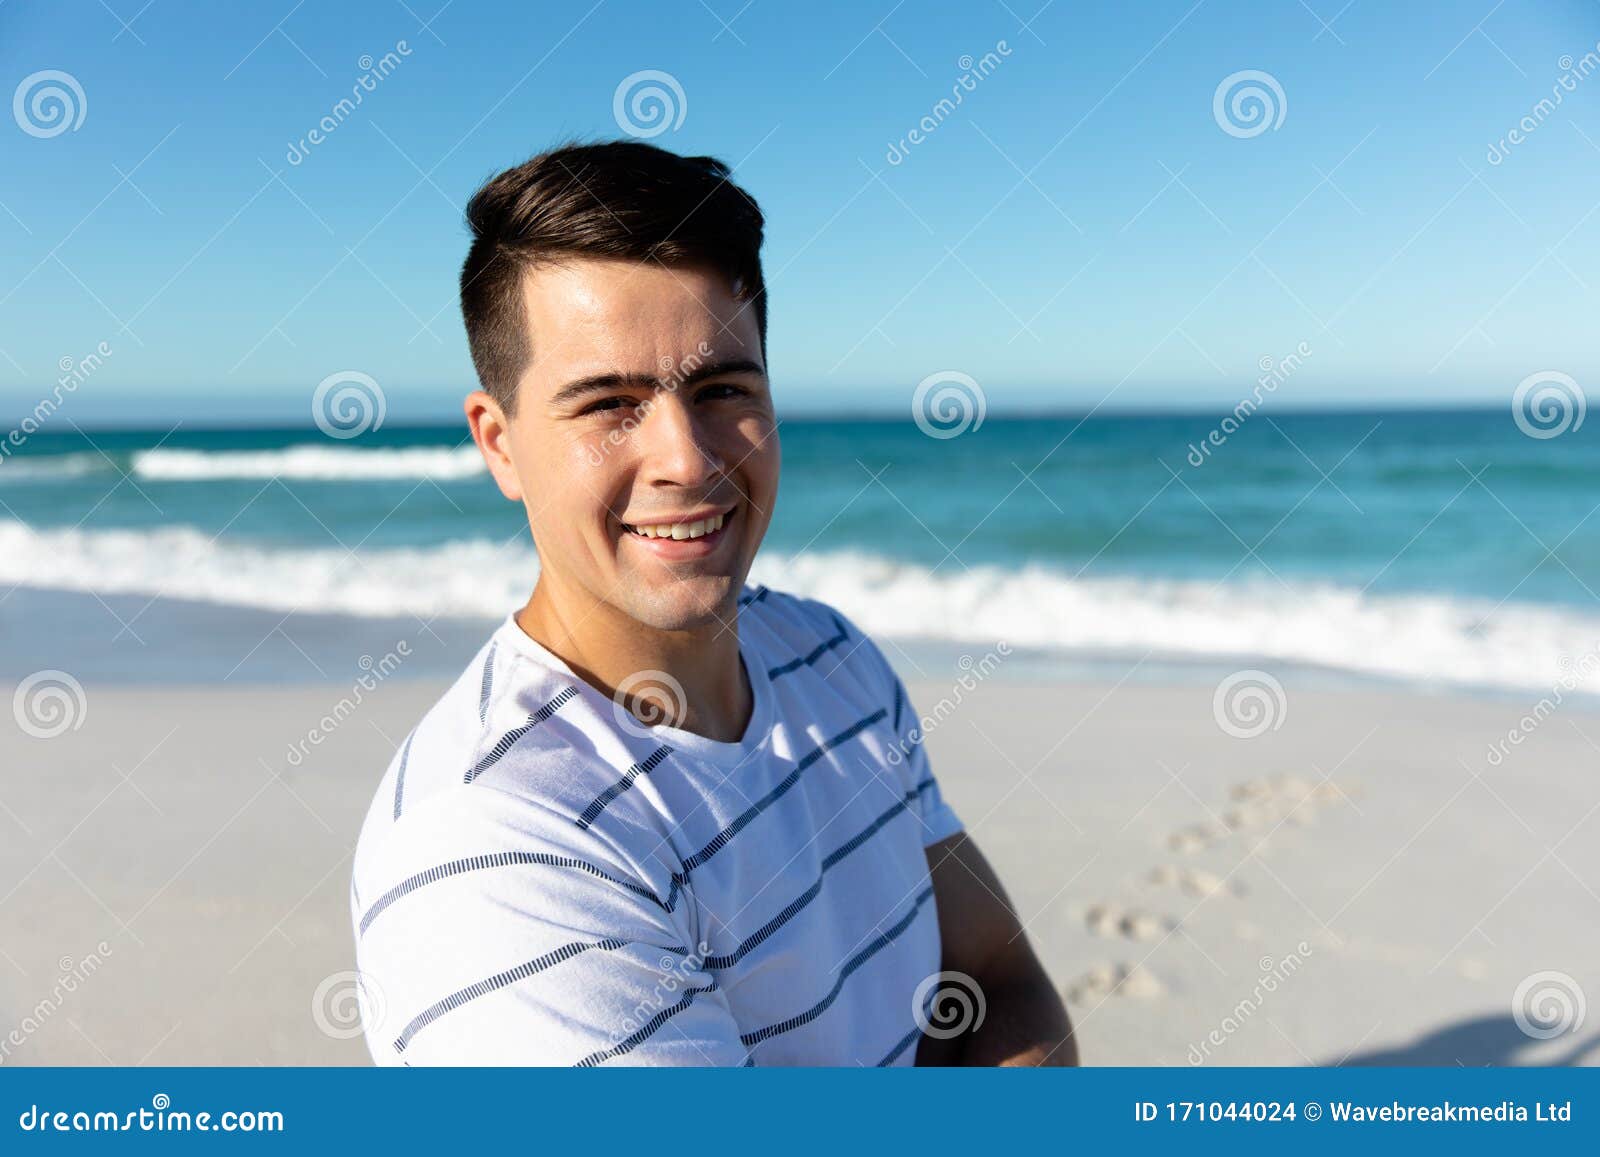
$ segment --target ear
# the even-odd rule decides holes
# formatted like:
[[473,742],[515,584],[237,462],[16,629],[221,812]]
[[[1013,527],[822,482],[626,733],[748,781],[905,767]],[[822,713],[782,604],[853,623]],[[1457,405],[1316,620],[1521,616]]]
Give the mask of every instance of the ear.
[[512,456],[509,421],[499,403],[486,391],[478,390],[469,394],[464,401],[464,411],[470,430],[490,472],[503,495],[511,501],[523,501],[523,491]]

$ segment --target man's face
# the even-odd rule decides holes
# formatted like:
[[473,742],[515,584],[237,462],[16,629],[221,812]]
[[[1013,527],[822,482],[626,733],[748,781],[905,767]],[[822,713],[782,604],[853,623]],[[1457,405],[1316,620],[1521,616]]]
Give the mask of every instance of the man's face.
[[577,608],[597,599],[658,630],[683,630],[733,621],[739,593],[769,523],[776,496],[781,457],[755,313],[734,297],[726,278],[715,272],[606,260],[579,259],[526,273],[524,295],[533,356],[519,384],[515,414],[507,420],[503,446],[510,461],[494,471],[503,493],[524,503],[541,562],[541,581],[558,606]]

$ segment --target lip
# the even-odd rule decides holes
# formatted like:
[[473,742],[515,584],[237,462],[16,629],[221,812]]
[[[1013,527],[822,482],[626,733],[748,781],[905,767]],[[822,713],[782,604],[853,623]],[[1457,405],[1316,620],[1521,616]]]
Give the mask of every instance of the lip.
[[730,531],[735,527],[739,506],[725,508],[711,507],[665,518],[654,518],[643,525],[656,525],[699,521],[721,514],[725,515],[723,526],[716,531],[695,539],[645,538],[626,529],[626,525],[637,525],[641,523],[623,524],[619,521],[619,529],[622,538],[664,560],[671,561],[700,559],[711,555],[727,540],[731,538]]

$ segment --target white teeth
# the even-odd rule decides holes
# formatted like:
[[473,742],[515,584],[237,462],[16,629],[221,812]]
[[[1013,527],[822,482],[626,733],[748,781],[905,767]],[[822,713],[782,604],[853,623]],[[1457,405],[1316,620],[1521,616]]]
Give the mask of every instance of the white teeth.
[[726,519],[726,514],[720,514],[711,518],[688,523],[649,525],[651,526],[629,526],[628,529],[634,534],[649,538],[670,538],[678,541],[698,538],[721,529]]

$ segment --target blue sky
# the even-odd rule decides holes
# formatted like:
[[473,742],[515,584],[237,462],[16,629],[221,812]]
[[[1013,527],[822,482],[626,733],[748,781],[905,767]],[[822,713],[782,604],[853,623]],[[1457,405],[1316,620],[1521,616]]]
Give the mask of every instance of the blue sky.
[[[453,291],[465,244],[461,207],[481,179],[564,137],[618,137],[617,87],[644,69],[668,73],[682,90],[682,123],[651,139],[667,148],[723,156],[767,211],[772,372],[783,410],[903,408],[918,380],[947,369],[972,375],[994,408],[1230,406],[1257,378],[1260,359],[1313,351],[1279,395],[1284,405],[1504,401],[1528,373],[1560,369],[1592,390],[1600,376],[1600,72],[1558,84],[1600,56],[1600,6],[1575,0],[1393,4],[1373,0],[1084,6],[1026,0],[986,3],[569,3],[488,5],[432,0],[185,5],[163,0],[13,0],[0,8],[0,96],[44,69],[68,73],[83,91],[83,120],[68,132],[0,117],[0,405],[25,413],[54,381],[58,364],[106,344],[113,352],[73,399],[77,421],[303,416],[314,385],[336,370],[362,370],[387,391],[391,421],[448,414],[473,380]],[[1276,128],[1227,132],[1213,112],[1218,84],[1243,69],[1269,73],[1284,96]],[[400,60],[299,164],[286,155],[367,73],[362,57]],[[944,115],[934,108],[986,52],[998,62]],[[886,154],[928,115],[937,126],[892,164]],[[1527,116],[1536,126],[1492,163],[1489,151]]]

